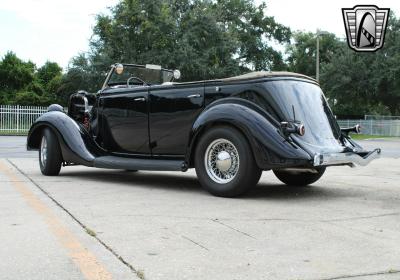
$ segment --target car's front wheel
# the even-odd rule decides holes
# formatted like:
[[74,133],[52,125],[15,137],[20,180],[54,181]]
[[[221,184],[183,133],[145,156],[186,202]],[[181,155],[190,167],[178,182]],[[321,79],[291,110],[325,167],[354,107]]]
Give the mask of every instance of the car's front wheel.
[[195,167],[198,178],[202,186],[211,193],[217,196],[232,197],[240,195],[246,192],[258,182],[262,172],[258,167],[256,163],[250,146],[245,137],[240,132],[233,128],[229,127],[219,127],[211,130],[204,134],[198,143],[195,155]]
[[40,169],[43,175],[50,176],[55,176],[59,174],[61,168],[62,162],[62,156],[58,140],[55,134],[47,127],[43,132],[39,152],[39,159]]
[[284,183],[291,186],[305,186],[313,183],[317,181],[321,178],[325,171],[325,168],[319,168],[312,172],[302,171],[301,170],[297,171],[277,170],[273,170],[274,173],[279,180]]

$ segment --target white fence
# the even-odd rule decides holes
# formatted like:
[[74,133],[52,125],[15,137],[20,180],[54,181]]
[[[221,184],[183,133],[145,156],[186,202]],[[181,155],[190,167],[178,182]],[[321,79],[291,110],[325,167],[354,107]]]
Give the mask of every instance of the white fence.
[[0,135],[14,135],[27,134],[32,124],[39,116],[47,111],[47,107],[25,106],[21,106],[17,105],[13,106],[9,105],[0,105]]
[[343,128],[346,127],[351,127],[357,124],[361,124],[361,133],[370,135],[389,136],[400,136],[400,120],[391,119],[393,120],[384,119],[378,120],[370,119],[368,120],[338,120],[339,126]]

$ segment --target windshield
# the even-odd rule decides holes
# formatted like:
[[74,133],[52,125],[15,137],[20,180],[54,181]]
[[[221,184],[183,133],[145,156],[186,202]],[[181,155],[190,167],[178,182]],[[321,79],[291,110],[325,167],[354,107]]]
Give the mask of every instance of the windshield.
[[294,81],[283,80],[264,83],[269,95],[269,99],[273,108],[276,108],[276,113],[280,115],[281,119],[287,121],[293,121],[295,119],[305,125],[306,131],[304,136],[294,136],[296,140],[315,150],[321,150],[322,146],[324,151],[330,150],[334,151],[338,151],[342,149],[337,139],[339,138],[338,127],[336,121],[319,86],[312,83],[300,81]]
[[[123,65],[123,70],[121,74],[117,74],[117,71],[113,71],[108,82],[108,86],[121,85],[127,85],[128,78],[130,79],[129,83],[131,85],[142,85],[141,80],[150,85],[155,84],[161,84],[165,82],[171,82],[173,78],[173,71],[164,69],[152,69],[145,66],[135,65]],[[135,79],[130,77],[135,77],[140,79]]]

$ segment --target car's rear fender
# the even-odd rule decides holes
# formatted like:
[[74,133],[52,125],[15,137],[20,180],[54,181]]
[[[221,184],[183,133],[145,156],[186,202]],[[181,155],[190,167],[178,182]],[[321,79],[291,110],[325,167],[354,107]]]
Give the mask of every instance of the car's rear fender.
[[57,111],[51,111],[43,114],[34,122],[30,129],[27,140],[27,150],[39,150],[41,138],[45,128],[50,128],[58,138],[62,152],[63,160],[67,162],[89,166],[92,166],[94,158],[102,154],[101,150],[95,143],[85,129],[75,121],[63,112]]
[[186,161],[192,166],[195,148],[197,141],[206,130],[215,125],[228,125],[237,129],[243,133],[249,142],[258,166],[263,169],[269,169],[280,166],[291,166],[307,164],[311,159],[309,154],[293,143],[289,143],[279,132],[278,126],[278,122],[273,120],[264,112],[259,108],[248,101],[237,98],[227,98],[220,101],[215,102],[205,109],[199,116],[192,127],[190,140],[186,156]]

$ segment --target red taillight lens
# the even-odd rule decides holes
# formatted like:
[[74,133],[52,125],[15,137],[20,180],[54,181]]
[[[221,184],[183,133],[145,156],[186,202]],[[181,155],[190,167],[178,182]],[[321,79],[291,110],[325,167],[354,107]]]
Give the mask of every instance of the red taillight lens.
[[89,121],[89,117],[86,113],[83,120],[83,124],[86,129],[89,130],[90,123]]
[[297,133],[301,136],[303,136],[305,133],[305,126],[302,124],[301,123],[298,127],[298,129]]

